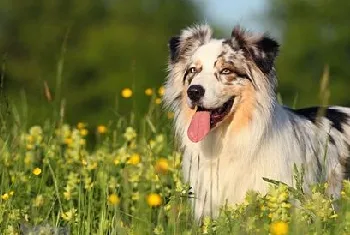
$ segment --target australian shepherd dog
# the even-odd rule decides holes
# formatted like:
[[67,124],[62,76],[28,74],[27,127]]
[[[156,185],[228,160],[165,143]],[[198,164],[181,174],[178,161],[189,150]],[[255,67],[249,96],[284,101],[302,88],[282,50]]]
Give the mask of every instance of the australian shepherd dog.
[[194,213],[196,218],[218,215],[219,207],[227,203],[235,204],[243,201],[248,190],[253,190],[266,194],[268,183],[263,180],[263,176],[293,186],[293,166],[303,167],[305,171],[304,180],[305,191],[311,185],[324,180],[328,182],[329,194],[335,197],[340,195],[342,180],[350,176],[350,108],[335,106],[324,108],[315,107],[295,110],[285,107],[278,103],[276,93],[277,81],[274,63],[279,47],[278,43],[266,34],[256,34],[246,31],[239,27],[234,28],[230,38],[222,39],[213,38],[211,28],[207,25],[185,28],[179,36],[172,37],[169,42],[170,53],[164,101],[175,113],[175,131],[180,140],[183,153],[183,172],[185,180],[191,185],[194,195]]

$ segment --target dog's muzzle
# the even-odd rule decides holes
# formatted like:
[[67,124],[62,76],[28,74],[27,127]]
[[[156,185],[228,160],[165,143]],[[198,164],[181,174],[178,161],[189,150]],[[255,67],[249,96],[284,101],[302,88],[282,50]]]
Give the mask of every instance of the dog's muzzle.
[[204,95],[205,91],[203,87],[199,85],[192,85],[188,88],[187,93],[188,96],[192,102],[197,103]]

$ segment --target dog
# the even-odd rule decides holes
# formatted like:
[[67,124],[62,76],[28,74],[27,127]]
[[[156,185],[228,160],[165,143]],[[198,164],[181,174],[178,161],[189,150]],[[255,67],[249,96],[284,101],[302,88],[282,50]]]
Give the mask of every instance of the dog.
[[263,194],[267,192],[268,184],[262,177],[280,181],[293,187],[293,166],[303,167],[305,171],[303,187],[308,190],[310,185],[324,181],[329,182],[328,193],[336,198],[340,196],[342,180],[350,177],[350,108],[335,106],[324,108],[316,107],[293,110],[278,103],[276,94],[277,80],[274,62],[279,50],[279,44],[267,34],[250,33],[237,25],[233,30],[230,38],[222,39],[213,38],[212,31],[209,25],[197,25],[183,30],[179,36],[172,37],[168,44],[170,53],[168,65],[168,75],[165,85],[164,102],[168,108],[174,111],[175,134],[180,138],[183,159],[182,163],[184,178],[192,187],[194,195],[194,216],[199,219],[205,216],[214,217],[218,215],[220,207],[227,203],[234,204],[242,202],[248,190],[255,190]]

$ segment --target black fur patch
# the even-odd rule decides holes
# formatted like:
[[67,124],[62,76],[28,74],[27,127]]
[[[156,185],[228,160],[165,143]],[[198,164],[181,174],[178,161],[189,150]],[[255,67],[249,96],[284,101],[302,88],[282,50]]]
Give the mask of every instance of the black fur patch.
[[[278,53],[279,48],[279,44],[273,39],[266,34],[262,35],[254,35],[246,31],[239,26],[235,26],[231,34],[231,37],[237,46],[244,51],[247,57],[255,62],[255,63],[263,73],[268,74],[274,66],[274,61]],[[232,48],[234,48],[232,40],[230,44]]]
[[[341,164],[343,168],[342,167],[344,179],[350,180],[350,157],[348,156],[340,158],[340,164]],[[350,145],[348,145],[348,154],[349,154],[350,154]]]
[[174,36],[176,37],[171,37],[168,43],[169,50],[170,52],[170,60],[173,62],[177,61],[178,57],[179,57],[180,45],[180,37],[178,36]]
[[279,44],[273,39],[265,35],[259,40],[256,44],[259,50],[263,52],[263,54],[259,55],[253,55],[253,58],[255,62],[264,74],[269,73],[272,68],[274,64],[274,61],[276,57],[278,52]]
[[333,145],[335,145],[335,141],[333,137],[329,134],[329,143]]
[[[349,115],[339,110],[335,109],[330,109],[328,108],[323,111],[323,116],[328,119],[331,123],[332,127],[336,129],[340,132],[343,132],[343,129],[342,124],[346,123],[350,119]],[[317,118],[319,114],[320,107],[310,107],[312,108],[295,109],[297,110],[290,109],[293,113],[297,115],[307,119],[314,123],[317,121]]]
[[[225,44],[227,45],[234,50],[238,50],[240,49],[238,45],[239,44],[234,43],[236,44],[234,44],[232,39],[227,39],[223,41],[222,44],[225,45]],[[219,57],[223,55],[225,53],[223,52]]]
[[247,36],[248,36],[245,30],[243,29],[238,25],[236,25],[232,31],[231,35],[232,39],[233,37],[237,43],[240,49],[241,48],[245,48],[247,43]]
[[[345,179],[346,179],[350,180],[350,157],[348,157],[347,156],[346,161],[344,168],[345,168],[344,171],[344,175]],[[350,145],[348,145],[348,154],[350,154]]]
[[183,85],[185,85],[188,74],[188,70],[186,70],[186,71],[183,78]]

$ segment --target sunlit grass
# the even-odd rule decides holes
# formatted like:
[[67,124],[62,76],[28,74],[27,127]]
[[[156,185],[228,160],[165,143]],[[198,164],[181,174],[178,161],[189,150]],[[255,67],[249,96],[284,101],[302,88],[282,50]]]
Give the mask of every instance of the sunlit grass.
[[[107,124],[102,124],[93,129],[88,129],[88,123],[80,122],[75,125],[48,122],[28,128],[20,128],[14,124],[2,128],[0,139],[0,166],[1,170],[0,187],[0,234],[18,234],[27,232],[47,234],[68,231],[72,234],[269,234],[350,234],[350,181],[344,181],[344,187],[339,201],[329,198],[326,193],[328,185],[323,183],[315,186],[310,194],[304,194],[299,186],[302,184],[302,171],[295,169],[296,188],[291,188],[282,183],[267,179],[271,185],[267,195],[262,195],[255,192],[248,192],[245,202],[239,205],[224,205],[220,214],[215,220],[205,218],[200,222],[193,220],[190,201],[196,199],[182,179],[181,168],[181,155],[176,146],[171,129],[172,113],[164,112],[157,103],[164,91],[160,88],[145,92],[145,96],[152,96],[150,110],[146,116],[139,118],[141,125],[133,125],[132,118],[120,117]],[[95,135],[96,145],[91,147],[87,140],[90,135]],[[127,98],[133,97],[128,93],[120,96]]]

